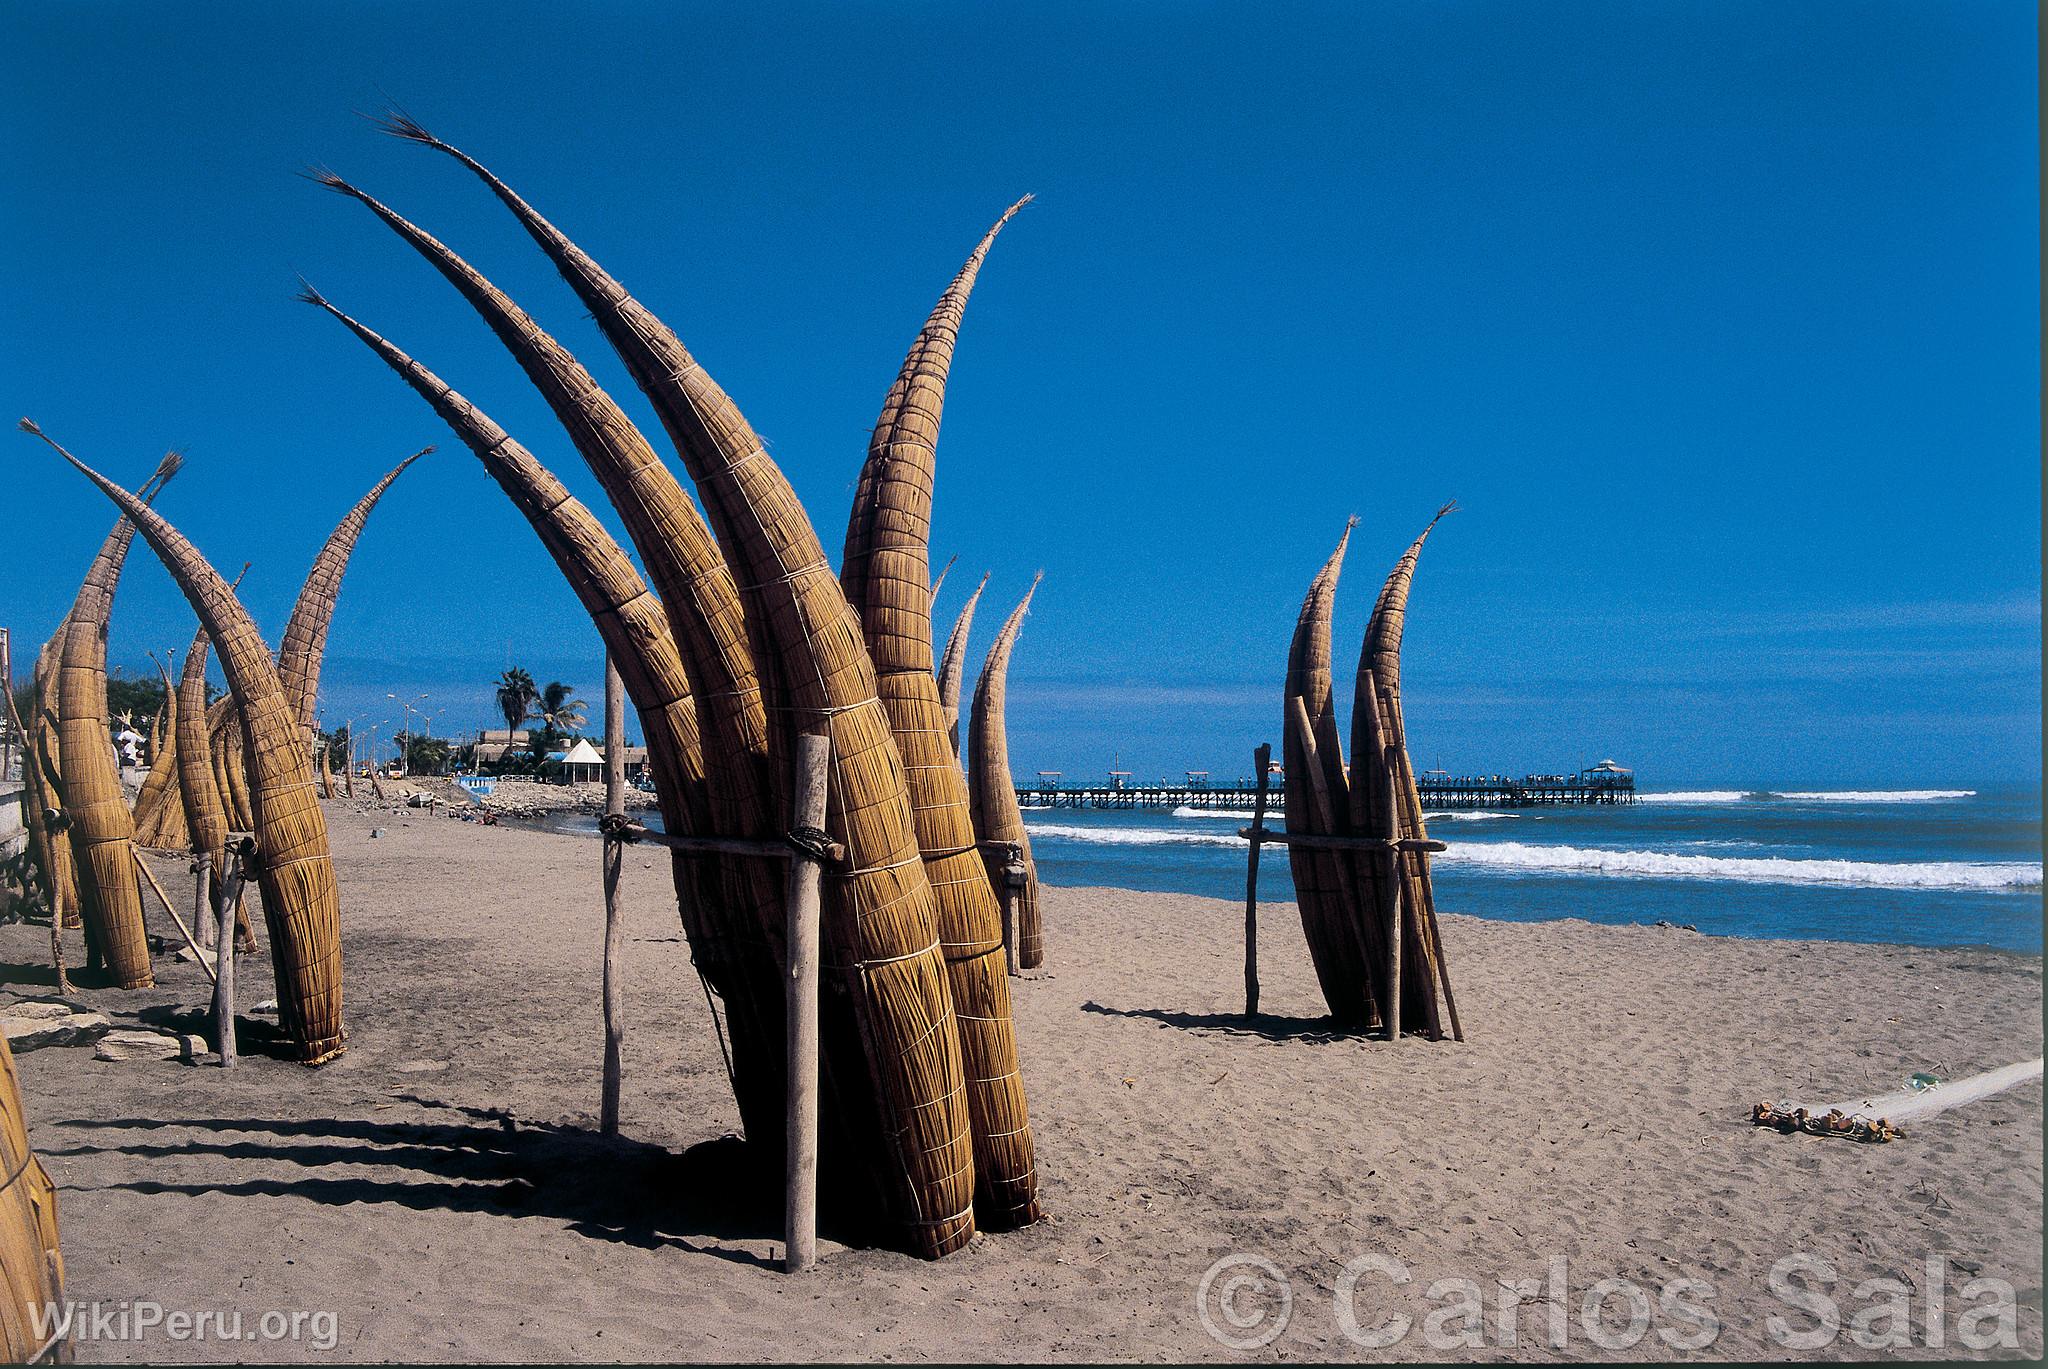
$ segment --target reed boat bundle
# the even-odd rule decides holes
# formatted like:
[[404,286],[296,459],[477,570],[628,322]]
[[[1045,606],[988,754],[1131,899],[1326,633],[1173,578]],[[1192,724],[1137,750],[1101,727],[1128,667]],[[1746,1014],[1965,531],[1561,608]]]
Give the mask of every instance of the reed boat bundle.
[[253,809],[249,794],[245,762],[246,737],[233,696],[231,692],[215,700],[207,713],[208,743],[218,785],[231,831],[251,831],[254,825]]
[[1399,684],[1401,642],[1414,571],[1429,533],[1456,505],[1446,504],[1399,559],[1379,593],[1362,641],[1352,715],[1350,765],[1345,764],[1332,701],[1330,626],[1338,575],[1355,519],[1311,584],[1292,638],[1284,696],[1285,813],[1288,834],[1355,839],[1348,847],[1289,845],[1289,858],[1312,959],[1332,1015],[1340,1024],[1421,1030],[1434,1039],[1463,1038],[1435,914],[1420,794],[1407,750]]
[[1009,765],[1006,726],[1007,675],[1010,659],[1028,609],[1042,576],[1041,572],[1002,626],[984,664],[975,694],[967,747],[973,825],[990,883],[999,885],[1010,844],[1018,847],[1026,870],[1025,884],[1016,897],[1014,935],[1020,968],[1040,967],[1044,954],[1038,880],[1027,829],[1023,822]]
[[159,709],[151,734],[151,767],[133,807],[137,844],[152,850],[178,850],[189,846],[189,831],[180,794],[175,719],[175,691],[168,670],[152,656],[164,688],[164,705]]
[[1000,903],[977,845],[969,797],[934,669],[929,550],[937,442],[950,367],[967,301],[984,260],[1001,230],[1030,198],[1014,202],[984,235],[930,314],[884,400],[853,501],[840,577],[848,602],[860,615],[880,694],[902,763],[919,847],[933,893],[963,1059],[981,1218],[989,1226],[1021,1226],[1039,1219],[1033,1146],[1014,1033]]
[[175,771],[161,764],[166,743],[165,719],[170,697],[166,672],[151,652],[151,662],[166,683],[165,701],[152,716],[145,742],[145,753],[148,758],[148,771],[130,807],[137,845],[153,847],[150,838],[160,817],[160,808],[165,798],[164,788]]
[[[665,608],[601,524],[521,443],[427,368],[307,286],[300,297],[329,313],[369,347],[443,418],[530,523],[603,637],[645,730],[664,826],[678,835],[709,834],[714,830],[699,707]],[[724,1002],[733,1042],[734,1090],[748,1134],[773,1148],[780,1133],[782,1096],[780,980],[758,928],[737,921],[755,910],[728,902],[718,864],[671,853],[679,915],[699,970]]]
[[[534,383],[616,508],[651,580],[700,709],[702,782],[708,790],[709,821],[719,835],[768,841],[779,831],[765,709],[738,591],[711,533],[691,501],[640,431],[581,364],[504,292],[430,233],[332,172],[317,171],[314,180],[361,203],[438,271],[477,312]],[[779,1148],[783,1081],[782,1014],[783,872],[778,862],[746,855],[713,860],[703,894],[712,905],[699,933],[718,942],[699,950],[722,968],[712,979],[745,1040],[734,1056],[735,1081],[748,1134],[772,1149]],[[825,1061],[827,1084],[866,1072],[858,1060]]]
[[0,1357],[11,1363],[69,1360],[67,1347],[53,1342],[50,1312],[64,1302],[64,1272],[59,1239],[57,1203],[54,1183],[30,1145],[14,1055],[4,1038],[0,1036]]
[[[212,872],[209,884],[210,906],[217,926],[220,904],[226,890],[228,818],[221,787],[223,777],[215,764],[209,737],[206,684],[209,638],[202,622],[188,649],[174,700],[179,790],[193,854],[208,861]],[[242,902],[235,909],[237,949],[255,951],[257,943]],[[248,568],[246,563],[229,587],[235,591]]]
[[[133,820],[111,748],[107,711],[106,640],[112,602],[133,537],[132,521],[121,517],[100,548],[65,621],[56,674],[58,747],[62,770],[60,797],[75,861],[90,963],[103,965],[114,985],[127,990],[154,984],[135,863]],[[176,473],[183,460],[174,452],[166,455],[139,493],[148,500]]]
[[[31,851],[50,902],[53,930],[79,926],[82,920],[77,871],[69,839],[52,819],[62,813],[62,770],[57,734],[54,671],[64,629],[60,623],[57,633],[39,652],[31,674],[30,715],[20,723],[25,740],[24,772],[30,805],[27,820]],[[9,706],[14,705],[9,682]]]
[[184,536],[141,501],[84,464],[25,419],[24,429],[42,438],[113,501],[155,551],[191,604],[219,653],[236,711],[245,721],[245,765],[253,811],[257,874],[270,936],[281,1022],[303,1064],[318,1065],[345,1051],[338,896],[328,848],[327,832],[312,781],[311,759],[270,654],[233,591]]
[[[418,230],[344,185],[434,263],[485,318],[542,390],[618,509],[659,593],[705,717],[705,764],[717,825],[746,822],[768,836],[785,828],[796,737],[814,731],[831,739],[829,827],[848,855],[828,879],[824,924],[828,987],[822,1004],[828,1080],[836,1053],[856,1063],[837,1100],[844,1131],[914,1249],[932,1257],[960,1247],[973,1234],[977,1164],[939,901],[928,876],[911,786],[859,610],[848,598],[794,492],[733,402],[665,325],[535,210],[480,164],[401,117],[389,130],[458,159],[508,207],[571,285],[652,404],[702,500],[708,536],[689,526],[696,516],[686,496],[579,366],[498,293]],[[762,775],[753,795],[719,779],[734,758]],[[928,567],[921,563],[915,578],[930,675]],[[779,952],[771,917],[759,929]]]
[[[1284,691],[1285,822],[1289,832],[1339,837],[1350,830],[1349,793],[1333,703],[1331,661],[1332,620],[1336,590],[1355,519],[1348,524],[1334,551],[1313,580],[1301,608],[1290,649]],[[1336,1023],[1347,1028],[1364,1028],[1374,1022],[1377,987],[1373,982],[1378,931],[1372,908],[1363,904],[1347,856],[1329,849],[1292,846],[1288,854],[1302,925],[1319,985]]]
[[[1352,818],[1356,831],[1403,840],[1428,839],[1418,786],[1407,747],[1400,686],[1400,655],[1410,590],[1422,550],[1435,526],[1457,506],[1446,502],[1397,561],[1379,593],[1362,643],[1353,710],[1351,790]],[[1402,1022],[1423,1024],[1432,1039],[1442,1039],[1447,1023],[1454,1040],[1464,1040],[1435,913],[1429,854],[1426,850],[1399,851],[1392,863],[1392,877],[1399,880],[1402,921]],[[1389,879],[1384,862],[1375,870],[1382,885]]]

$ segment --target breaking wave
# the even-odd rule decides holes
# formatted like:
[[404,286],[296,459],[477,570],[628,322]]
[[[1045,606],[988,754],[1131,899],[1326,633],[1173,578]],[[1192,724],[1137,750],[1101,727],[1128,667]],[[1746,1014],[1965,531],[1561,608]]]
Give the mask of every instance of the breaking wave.
[[2039,864],[1944,862],[1910,863],[1687,855],[1653,851],[1609,850],[1503,842],[1453,846],[1436,859],[1448,863],[1521,872],[1874,888],[1997,891],[2041,890],[2044,872]]
[[[1482,821],[1518,819],[1521,815],[1517,813],[1467,810],[1425,810],[1425,821],[1432,823],[1445,820],[1460,821]],[[1177,819],[1230,819],[1245,822],[1251,821],[1255,814],[1249,810],[1206,809],[1183,805],[1172,810],[1171,816]],[[1268,818],[1274,817],[1274,810],[1269,810]]]
[[[2042,890],[2043,872],[2039,864],[1950,862],[1888,863],[1864,861],[1692,855],[1643,850],[1615,850],[1508,842],[1455,843],[1436,860],[1477,869],[1540,874],[1868,888],[2018,892]],[[1032,837],[1095,845],[1149,847],[1195,846],[1245,850],[1245,842],[1233,832],[1188,828],[1097,827],[1032,821],[1027,824]]]
[[1697,791],[1643,792],[1636,795],[1637,801],[1643,803],[1687,804],[1726,804],[1744,802],[1830,802],[1868,804],[1879,803],[1918,803],[1947,801],[1975,797],[1976,790],[1931,790],[1872,791],[1864,790],[1840,791]]
[[1027,830],[1034,840],[1044,837],[1090,844],[1142,846],[1217,846],[1244,849],[1247,843],[1233,832],[1223,832],[1210,830],[1098,827],[1026,821]]

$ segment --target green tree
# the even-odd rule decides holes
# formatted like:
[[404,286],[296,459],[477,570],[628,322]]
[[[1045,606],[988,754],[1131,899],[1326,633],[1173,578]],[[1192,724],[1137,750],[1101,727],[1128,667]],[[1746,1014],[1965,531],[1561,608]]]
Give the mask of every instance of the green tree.
[[346,769],[349,762],[350,728],[345,724],[331,731],[316,733],[316,746],[325,746],[330,768],[337,771]]
[[450,758],[452,747],[448,740],[423,733],[417,733],[401,730],[393,737],[406,772],[413,774],[438,774],[444,771]]
[[522,668],[513,667],[503,672],[496,685],[496,702],[506,720],[508,731],[515,731],[532,716],[535,703],[541,696],[530,673]]
[[562,682],[551,682],[541,691],[536,712],[551,732],[577,734],[587,721],[587,705],[575,696],[573,687]]
[[124,670],[117,667],[109,670],[107,684],[108,718],[118,718],[125,714],[134,721],[138,731],[147,733],[151,722],[165,703],[166,693],[159,679],[154,677],[140,678],[128,676]]

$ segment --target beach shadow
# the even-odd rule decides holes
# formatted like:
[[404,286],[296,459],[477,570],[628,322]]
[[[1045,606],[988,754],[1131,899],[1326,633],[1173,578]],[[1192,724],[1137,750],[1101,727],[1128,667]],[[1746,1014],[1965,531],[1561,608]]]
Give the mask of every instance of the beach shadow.
[[142,1179],[104,1187],[147,1194],[289,1196],[324,1204],[388,1203],[413,1209],[554,1218],[584,1237],[647,1248],[674,1248],[770,1269],[780,1265],[727,1242],[781,1239],[780,1187],[761,1174],[757,1155],[737,1136],[702,1142],[679,1155],[662,1147],[567,1126],[523,1122],[501,1112],[409,1097],[401,1100],[458,1114],[450,1123],[353,1119],[234,1118],[69,1120],[56,1125],[79,1133],[187,1130],[223,1134],[220,1141],[193,1138],[165,1143],[126,1139],[42,1148],[50,1156],[128,1155],[144,1160],[201,1155],[235,1160],[237,1169],[268,1161],[316,1170],[339,1165],[393,1169],[419,1176],[257,1178],[220,1183],[179,1183]]
[[1096,1014],[1154,1021],[1166,1026],[1208,1034],[1251,1037],[1274,1041],[1292,1041],[1318,1045],[1366,1039],[1369,1033],[1363,1030],[1351,1031],[1340,1029],[1329,1016],[1310,1018],[1281,1017],[1265,1014],[1247,1017],[1240,1013],[1198,1013],[1152,1008],[1126,1009],[1109,1007],[1093,1001],[1082,1003],[1082,1011]]
[[[290,1063],[298,1061],[298,1046],[276,1020],[237,1014],[235,1021],[235,1038],[238,1055],[248,1057],[258,1056]],[[210,1008],[200,1009],[174,1005],[156,1005],[138,1009],[134,1015],[138,1021],[157,1029],[202,1037],[210,1043],[213,1038],[213,1018]]]

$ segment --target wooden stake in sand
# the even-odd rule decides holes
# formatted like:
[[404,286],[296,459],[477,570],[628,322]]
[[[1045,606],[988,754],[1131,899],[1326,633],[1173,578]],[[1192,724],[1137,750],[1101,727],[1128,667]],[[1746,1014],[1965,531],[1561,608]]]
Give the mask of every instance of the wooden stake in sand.
[[1257,959],[1257,879],[1268,794],[1271,745],[1262,743],[1255,750],[1256,791],[1253,822],[1249,830],[1250,846],[1248,864],[1246,905],[1244,931],[1245,949],[1245,1017],[1254,1017],[1258,1014],[1259,986]]
[[195,876],[194,920],[198,929],[202,946],[210,949],[216,946],[217,922],[209,902],[211,887],[211,861],[204,853],[195,851],[190,867]]
[[246,858],[253,844],[249,837],[231,838],[227,851],[232,858],[219,905],[216,943],[218,971],[215,978],[212,1010],[217,1048],[222,1068],[234,1068],[237,1058],[235,1027],[235,956],[234,952],[235,920],[247,874]]
[[[624,937],[618,888],[623,864],[624,839],[608,831],[603,844],[603,886],[605,906],[602,987],[605,1043],[601,1100],[601,1133],[610,1138],[618,1135],[622,1061],[623,1017],[618,967]],[[605,813],[613,828],[624,818],[624,687],[608,650],[605,657]]]
[[[800,734],[795,759],[795,797],[792,825],[783,843],[751,842],[739,839],[675,836],[608,814],[602,826],[608,848],[639,840],[696,855],[719,853],[791,860],[785,887],[787,944],[785,1013],[787,1078],[784,1124],[786,1143],[785,1201],[786,1271],[801,1272],[815,1266],[816,1196],[818,1153],[818,1017],[821,886],[825,866],[843,866],[850,853],[825,831],[831,762],[831,738],[821,734]],[[608,910],[616,904],[608,885]],[[614,878],[608,857],[607,879]]]
[[795,806],[792,845],[800,849],[788,872],[786,1026],[788,1061],[785,1198],[786,1272],[805,1272],[816,1264],[816,1196],[818,1153],[819,952],[821,891],[831,737],[805,733],[797,738]]

